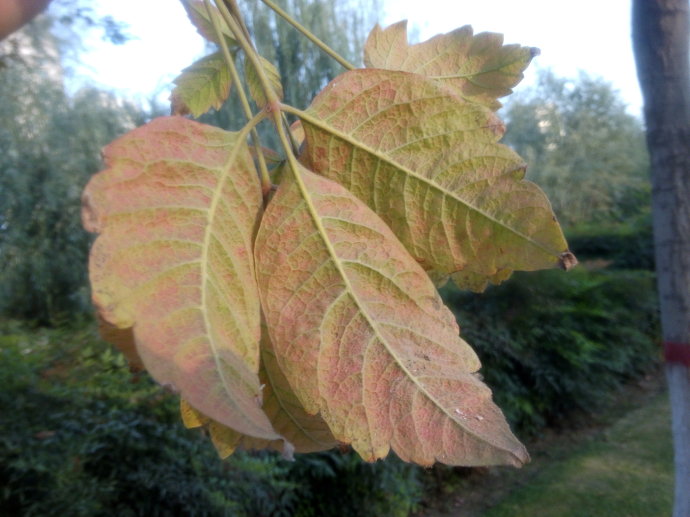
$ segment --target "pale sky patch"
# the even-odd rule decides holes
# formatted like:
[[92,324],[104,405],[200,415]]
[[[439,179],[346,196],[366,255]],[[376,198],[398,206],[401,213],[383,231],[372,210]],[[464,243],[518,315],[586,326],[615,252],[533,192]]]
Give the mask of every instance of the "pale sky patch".
[[[528,70],[523,84],[532,84],[539,68],[551,67],[557,75],[574,78],[581,71],[611,82],[628,105],[630,112],[639,115],[642,101],[636,77],[630,35],[630,2],[626,0],[580,0],[576,2],[556,0],[385,0],[382,26],[404,19],[417,29],[421,40],[466,24],[472,25],[476,32],[487,31],[504,33],[506,42],[538,47],[541,51]],[[172,81],[182,69],[204,54],[204,42],[189,22],[180,3],[175,0],[102,0],[93,5],[101,15],[109,15],[128,24],[130,33],[136,38],[120,47],[95,38],[86,42],[90,52],[85,53],[81,79],[129,97],[144,99],[154,96],[164,100],[168,96]]]

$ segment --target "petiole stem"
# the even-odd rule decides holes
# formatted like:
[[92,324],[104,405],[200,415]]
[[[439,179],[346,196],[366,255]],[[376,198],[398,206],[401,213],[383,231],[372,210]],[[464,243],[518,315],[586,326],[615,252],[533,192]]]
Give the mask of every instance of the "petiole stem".
[[[233,58],[230,53],[220,27],[221,22],[216,13],[211,7],[210,0],[204,0],[204,3],[215,30],[217,36],[228,68],[232,77],[232,82],[236,85],[243,111],[248,122],[254,118],[247,96],[245,92]],[[259,177],[264,198],[267,196],[271,189],[272,184],[266,163],[264,158],[258,133],[254,125],[251,130],[251,137],[259,167]]]

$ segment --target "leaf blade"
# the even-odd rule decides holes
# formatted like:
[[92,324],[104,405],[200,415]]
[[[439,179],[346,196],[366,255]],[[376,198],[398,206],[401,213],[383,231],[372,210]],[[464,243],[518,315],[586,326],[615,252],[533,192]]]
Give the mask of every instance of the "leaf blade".
[[224,58],[221,52],[216,52],[202,58],[185,69],[173,82],[176,86],[171,93],[172,111],[174,115],[185,115],[189,113],[196,118],[212,108],[218,110],[229,96],[232,83],[231,75]]
[[[404,459],[427,465],[437,460],[452,464],[510,463],[518,465],[527,460],[526,451],[513,436],[485,386],[473,374],[480,365],[475,353],[458,336],[458,329],[452,314],[444,307],[431,281],[381,220],[360,201],[338,184],[303,169],[300,173],[307,194],[298,185],[293,174],[284,179],[266,211],[255,245],[257,275],[264,311],[281,369],[308,413],[320,412],[336,439],[351,444],[369,462],[386,456],[391,447]],[[454,409],[458,407],[484,412],[481,419],[462,421]],[[423,422],[430,414],[444,426],[427,427]],[[409,416],[415,407],[421,408],[414,419]],[[445,396],[442,388],[453,387]]]
[[[263,388],[263,407],[276,431],[295,448],[289,452],[305,453],[321,451],[334,448],[337,444],[327,425],[319,415],[308,414],[302,406],[279,367],[268,335],[265,328],[262,337],[262,363],[259,373]],[[191,427],[206,426],[220,457],[226,457],[239,447],[246,449],[282,449],[281,444],[277,441],[262,440],[243,435],[208,418],[183,401],[181,405],[181,413],[186,426]]]
[[366,67],[412,72],[431,78],[461,97],[484,105],[495,111],[502,106],[497,99],[510,94],[513,88],[522,80],[524,71],[535,56],[539,53],[538,49],[516,45],[503,45],[503,35],[494,33],[481,33],[474,36],[471,26],[465,26],[445,34],[438,35],[424,42],[408,45],[406,21],[402,21],[383,29],[378,24],[372,30],[365,44],[364,59]]
[[509,270],[532,270],[562,265],[567,245],[546,197],[536,185],[523,179],[525,166],[519,156],[498,142],[504,127],[491,111],[481,105],[462,101],[423,77],[405,72],[367,69],[348,72],[331,82],[301,117],[307,142],[300,159],[313,170],[342,184],[382,217],[415,258],[429,271],[442,277],[465,270],[484,277],[502,276]]
[[[259,108],[263,108],[269,101],[253,61],[247,59],[245,62],[245,72],[248,88],[251,96],[254,100]],[[283,98],[283,90],[282,83],[279,72],[275,65],[260,55],[256,55],[271,88],[279,100]]]
[[259,300],[254,282],[240,282],[239,278],[254,278],[251,250],[256,223],[261,210],[262,196],[247,146],[240,136],[178,117],[162,117],[119,138],[103,151],[107,168],[93,177],[84,191],[82,215],[85,229],[100,234],[92,248],[89,267],[94,302],[102,318],[120,329],[133,328],[137,351],[147,369],[159,383],[170,386],[207,415],[243,433],[267,439],[280,439],[261,409],[258,375],[260,324]]

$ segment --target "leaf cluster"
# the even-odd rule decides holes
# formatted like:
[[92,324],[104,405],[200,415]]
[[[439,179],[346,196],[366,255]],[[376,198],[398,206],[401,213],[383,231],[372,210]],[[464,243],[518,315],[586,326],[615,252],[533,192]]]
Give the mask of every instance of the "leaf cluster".
[[[183,1],[200,34],[221,48],[189,68],[178,78],[172,101],[176,116],[157,119],[113,142],[104,150],[106,169],[92,178],[83,194],[84,227],[99,235],[91,251],[90,272],[94,304],[116,341],[160,383],[182,394],[182,418],[188,427],[205,427],[223,457],[238,448],[277,448],[285,453],[318,451],[348,443],[368,462],[387,456],[392,449],[401,459],[427,465],[438,461],[454,465],[522,464],[528,458],[477,373],[480,363],[472,348],[459,337],[456,321],[433,285],[448,280],[476,290],[509,277],[512,271],[571,266],[575,263],[544,193],[523,178],[526,169],[520,157],[499,141],[505,129],[495,113],[536,52],[530,48],[503,44],[500,34],[477,34],[467,27],[409,46],[404,23],[372,30],[364,46],[365,69],[356,69],[301,27],[318,46],[350,70],[332,80],[304,111],[284,102],[279,68],[257,52],[235,1]],[[223,102],[234,87],[248,121],[239,131],[223,131],[178,116],[189,113],[196,115]],[[282,150],[279,155],[264,150],[255,128],[264,119],[272,123]],[[267,0],[263,1],[282,16],[288,15]],[[288,128],[287,114],[300,120]]]

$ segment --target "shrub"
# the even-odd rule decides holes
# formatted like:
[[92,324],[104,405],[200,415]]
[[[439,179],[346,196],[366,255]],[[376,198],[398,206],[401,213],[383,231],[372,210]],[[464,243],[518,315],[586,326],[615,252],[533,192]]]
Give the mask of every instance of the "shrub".
[[464,337],[476,350],[483,364],[481,372],[510,421],[524,433],[530,433],[545,425],[552,425],[573,409],[591,410],[605,399],[604,395],[623,381],[638,376],[658,363],[659,352],[654,339],[658,334],[658,317],[653,275],[647,272],[621,271],[587,271],[581,268],[566,274],[559,271],[517,274],[505,284],[491,288],[479,295],[462,292],[450,287],[444,289],[444,296],[455,312]]
[[421,495],[416,469],[395,459],[366,465],[353,454],[333,451],[312,456],[299,456],[291,463],[272,453],[238,453],[223,462],[198,431],[184,429],[179,421],[176,398],[162,391],[145,376],[129,375],[122,356],[94,337],[93,330],[40,330],[28,332],[19,326],[0,323],[3,328],[0,347],[0,450],[0,514],[18,516],[106,516],[167,516],[171,515],[273,517],[363,515],[406,516]]
[[569,243],[572,250],[580,260],[602,259],[611,262],[610,267],[622,269],[635,269],[654,270],[654,254],[651,215],[647,213],[641,215],[625,224],[619,224],[576,227],[567,233]]

